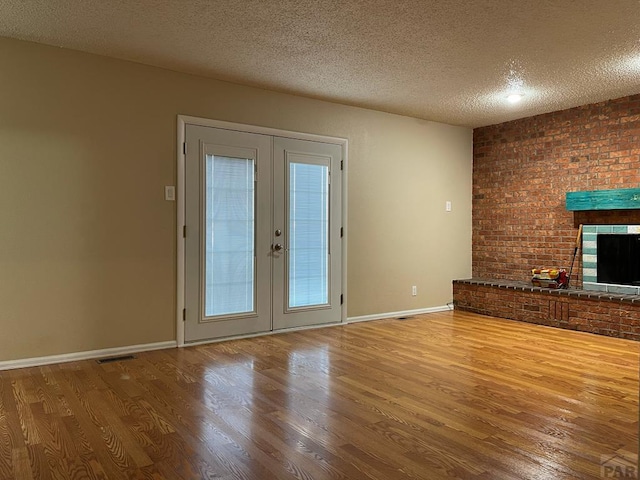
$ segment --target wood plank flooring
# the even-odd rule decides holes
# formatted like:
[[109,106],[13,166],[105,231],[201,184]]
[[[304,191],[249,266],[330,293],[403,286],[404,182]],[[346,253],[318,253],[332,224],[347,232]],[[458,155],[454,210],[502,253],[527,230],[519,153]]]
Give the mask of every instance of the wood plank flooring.
[[385,320],[142,354],[133,360],[104,364],[88,361],[0,372],[0,479],[257,479],[368,479],[372,480],[415,479],[600,479],[602,459],[613,458],[634,462],[638,452],[638,387],[639,343],[458,312],[446,312],[399,320]]

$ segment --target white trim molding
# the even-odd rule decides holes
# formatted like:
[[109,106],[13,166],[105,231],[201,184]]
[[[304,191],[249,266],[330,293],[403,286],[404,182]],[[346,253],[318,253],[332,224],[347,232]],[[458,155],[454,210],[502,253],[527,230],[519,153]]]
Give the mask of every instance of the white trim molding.
[[440,306],[421,309],[410,310],[367,315],[354,317],[350,317],[347,319],[347,323],[353,323],[376,320],[394,318],[424,314],[434,313],[446,311],[450,311],[452,309],[446,305]]
[[176,329],[176,339],[178,348],[184,346],[184,328],[183,319],[185,304],[185,243],[184,232],[186,221],[185,201],[186,197],[185,190],[185,174],[186,156],[184,151],[184,147],[186,139],[186,118],[179,115],[177,121],[177,175],[176,194],[177,208],[176,229],[177,249],[176,268],[177,266]]
[[76,361],[106,357],[110,357],[141,352],[173,348],[177,347],[177,341],[161,342],[135,345],[72,353],[30,358],[4,361],[0,361],[0,371],[13,369],[39,366]]

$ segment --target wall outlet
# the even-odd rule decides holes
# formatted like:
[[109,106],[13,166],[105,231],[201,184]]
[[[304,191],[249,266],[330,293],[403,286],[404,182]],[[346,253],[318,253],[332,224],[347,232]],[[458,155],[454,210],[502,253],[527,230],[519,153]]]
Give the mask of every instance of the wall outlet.
[[412,296],[416,296],[417,294],[417,286],[412,286]]

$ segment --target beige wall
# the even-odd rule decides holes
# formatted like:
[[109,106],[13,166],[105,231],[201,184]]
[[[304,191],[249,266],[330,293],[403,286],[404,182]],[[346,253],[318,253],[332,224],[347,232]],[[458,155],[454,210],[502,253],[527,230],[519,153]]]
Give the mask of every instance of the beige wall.
[[[68,50],[0,38],[0,306],[0,361],[170,340],[175,338],[176,266],[176,205],[163,200],[163,186],[176,183],[176,115],[181,114],[349,138],[349,188],[348,313],[349,317],[445,305],[451,298],[451,279],[471,276],[471,188],[472,130],[245,87]],[[444,213],[445,200],[453,201],[453,213]],[[418,297],[410,296],[411,285],[418,285]]]

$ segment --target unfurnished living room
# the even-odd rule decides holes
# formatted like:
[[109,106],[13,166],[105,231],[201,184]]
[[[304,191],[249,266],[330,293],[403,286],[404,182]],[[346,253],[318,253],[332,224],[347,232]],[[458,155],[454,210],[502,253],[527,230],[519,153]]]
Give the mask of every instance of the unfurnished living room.
[[638,478],[640,327],[640,5],[636,0],[463,1],[317,0],[0,0],[0,480],[92,479],[353,480],[445,479],[536,480]]

